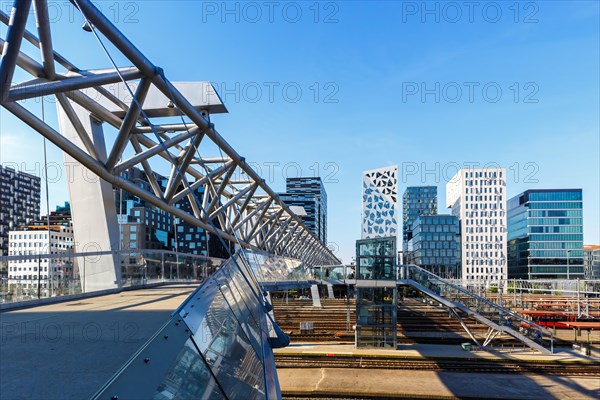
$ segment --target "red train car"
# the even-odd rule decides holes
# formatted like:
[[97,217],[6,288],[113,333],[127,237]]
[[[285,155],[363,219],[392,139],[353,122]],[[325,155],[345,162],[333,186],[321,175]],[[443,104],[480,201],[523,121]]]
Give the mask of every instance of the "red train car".
[[[530,310],[529,310],[513,310],[531,319],[533,323],[537,324],[545,328],[570,329],[571,327],[567,325],[567,323],[580,322],[598,322],[599,320],[585,317],[579,318],[575,315],[567,312],[561,311]],[[526,323],[521,325],[528,327]]]

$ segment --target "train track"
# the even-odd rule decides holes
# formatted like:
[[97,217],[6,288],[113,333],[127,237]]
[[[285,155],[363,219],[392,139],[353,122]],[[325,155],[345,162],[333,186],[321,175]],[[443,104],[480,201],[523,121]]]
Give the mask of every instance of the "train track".
[[[317,334],[313,335],[308,334],[304,335],[290,335],[292,343],[354,343],[354,337],[339,337],[329,334],[325,335]],[[468,342],[470,339],[466,337],[462,337],[452,338],[448,337],[444,338],[436,337],[400,337],[396,339],[398,344],[454,344],[458,345],[465,342]],[[502,347],[511,348],[516,347],[520,348],[524,346],[519,341],[514,340],[501,343]]]
[[[310,302],[290,301],[289,304],[279,301],[273,301],[275,309],[275,319],[284,332],[288,332],[293,342],[354,342],[353,334],[344,334],[339,338],[336,334],[347,331],[348,308],[350,309],[350,325],[356,324],[355,307],[354,301],[347,305],[345,300],[322,299],[323,308],[314,308]],[[404,343],[433,343],[454,344],[471,341],[458,320],[449,317],[447,310],[429,305],[413,299],[402,304],[398,310],[398,320],[397,331],[398,335],[406,340]],[[600,343],[598,335],[588,338],[584,335],[574,337],[572,331],[560,330],[555,331],[554,342],[555,347],[570,347],[573,342],[580,342],[589,340],[592,344]],[[487,334],[488,327],[468,318],[462,318],[472,333],[479,339],[483,340]],[[500,347],[515,347],[523,345],[517,340],[507,336],[499,336],[494,339],[494,345]],[[299,331],[300,322],[314,322],[314,332],[310,333]]]
[[309,356],[304,355],[275,355],[277,368],[357,368],[411,370],[443,371],[464,372],[513,374],[533,374],[579,376],[600,376],[600,363],[553,363],[511,360],[507,361],[499,360],[462,360],[428,359],[369,357],[359,357]]

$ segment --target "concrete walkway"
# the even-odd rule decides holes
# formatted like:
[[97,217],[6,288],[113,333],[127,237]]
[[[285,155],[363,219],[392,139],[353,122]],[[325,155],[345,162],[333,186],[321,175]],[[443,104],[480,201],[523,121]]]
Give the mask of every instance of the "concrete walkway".
[[307,397],[322,395],[344,394],[350,396],[362,396],[375,399],[379,397],[393,398],[462,399],[562,399],[600,399],[600,381],[598,377],[575,377],[503,374],[487,374],[402,370],[344,369],[300,369],[287,368],[277,370],[283,395],[295,395]]
[[282,391],[286,395],[306,396],[343,394],[373,398],[381,397],[392,398],[432,398],[453,399],[458,398],[479,399],[483,398],[506,399],[600,399],[600,364],[597,360],[571,351],[563,350],[551,356],[529,351],[515,352],[465,351],[458,345],[442,345],[420,344],[402,345],[396,350],[366,349],[356,349],[353,345],[343,344],[293,344],[285,348],[274,350],[276,355],[294,355],[353,356],[366,358],[391,357],[422,359],[474,359],[497,360],[522,360],[559,363],[583,362],[597,365],[598,372],[597,376],[573,377],[550,375],[545,376],[532,374],[495,374],[491,373],[435,371],[333,368],[282,368],[277,370]]
[[409,344],[398,346],[397,350],[362,348],[357,349],[352,344],[292,344],[287,347],[273,350],[276,355],[294,354],[345,355],[353,355],[361,357],[377,357],[426,358],[449,358],[472,359],[505,360],[519,360],[561,362],[599,362],[596,358],[585,356],[571,350],[565,349],[558,350],[553,354],[547,355],[527,350],[518,352],[500,351],[464,351],[460,345]]
[[196,286],[188,285],[178,285],[136,290],[20,310],[0,312],[0,400],[22,399],[41,400],[61,399],[59,400],[90,398],[168,319],[170,314],[186,299]]

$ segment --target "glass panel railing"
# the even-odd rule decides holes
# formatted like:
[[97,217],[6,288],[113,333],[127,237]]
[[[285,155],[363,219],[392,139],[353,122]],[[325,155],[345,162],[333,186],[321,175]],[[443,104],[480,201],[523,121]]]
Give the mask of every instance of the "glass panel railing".
[[188,339],[176,358],[172,366],[157,387],[152,400],[177,400],[198,399],[215,400],[224,398],[224,394],[214,378],[204,360],[194,345],[192,340]]
[[93,286],[93,276],[101,265],[121,265],[121,279],[116,283],[116,288],[133,287],[141,287],[151,284],[175,282],[203,282],[225,261],[216,258],[158,250],[142,250],[133,252],[126,251],[116,252],[91,252],[79,253],[67,252],[47,254],[32,254],[0,257],[0,264],[6,267],[0,273],[0,303],[9,303],[94,292],[101,289]]
[[351,275],[352,270],[348,267],[343,265],[332,265],[328,266],[319,266],[315,267],[315,275],[318,279],[322,280],[331,281],[342,281],[346,279],[354,279]]
[[[195,341],[202,352],[213,373],[221,384],[226,394],[228,399],[257,399],[265,397],[265,387],[263,368],[261,361],[262,349],[257,353],[246,333],[230,307],[224,295],[219,291],[215,296],[206,316],[206,324],[207,330],[203,329],[194,336]],[[221,312],[225,308],[227,312]]]
[[241,258],[241,264],[247,265],[248,269],[251,271],[251,275],[255,276],[258,282],[281,283],[292,282],[305,284],[318,278],[314,268],[309,267],[300,260],[258,252],[245,250],[239,253]]
[[[95,395],[94,399],[130,398],[129,394],[136,393],[135,398],[172,399],[196,398],[209,399],[217,398],[236,399],[272,399],[281,398],[276,374],[274,358],[269,342],[267,313],[262,291],[253,276],[249,276],[248,267],[242,263],[242,254],[238,252],[202,283],[173,314],[170,321]],[[254,265],[259,271],[263,266],[264,258],[252,257]],[[140,383],[145,387],[137,394],[134,387]],[[149,387],[151,393],[145,394]],[[244,257],[253,255],[244,253]]]

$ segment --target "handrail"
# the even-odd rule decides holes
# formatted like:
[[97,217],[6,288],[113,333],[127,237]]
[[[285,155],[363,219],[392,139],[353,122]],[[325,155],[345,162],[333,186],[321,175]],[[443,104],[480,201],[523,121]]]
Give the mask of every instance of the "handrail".
[[[550,351],[553,352],[554,340],[554,335],[552,331],[534,322],[527,319],[523,316],[503,307],[464,288],[447,281],[440,277],[422,268],[415,265],[407,265],[408,269],[408,277],[412,279],[411,274],[418,274],[425,277],[427,281],[439,282],[439,284],[443,285],[469,297],[472,299],[477,301],[498,312],[499,316],[507,315],[513,318],[517,321],[521,323],[527,324],[530,331],[537,331],[539,334],[539,339],[543,341],[543,335],[549,336],[549,341]],[[502,321],[500,320],[500,325],[502,325]],[[414,280],[419,281],[419,279]],[[538,338],[536,334],[536,339]]]
[[543,331],[551,332],[548,330],[542,326],[531,321],[527,319],[523,316],[510,310],[503,307],[487,299],[469,291],[460,286],[451,283],[430,272],[423,269],[415,265],[410,265],[408,266],[416,269],[420,272],[424,273],[435,280],[440,281],[445,284],[483,303],[504,313],[516,318],[520,321],[536,327]]

